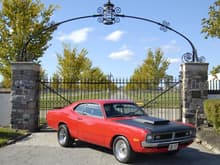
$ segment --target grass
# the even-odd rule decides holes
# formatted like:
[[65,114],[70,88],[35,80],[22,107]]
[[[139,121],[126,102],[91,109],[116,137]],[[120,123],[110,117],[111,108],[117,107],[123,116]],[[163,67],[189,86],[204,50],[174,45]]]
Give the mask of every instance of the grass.
[[18,130],[7,128],[1,128],[0,126],[0,147],[1,147],[7,144],[9,141],[14,139],[18,137],[26,134],[27,132],[23,130]]

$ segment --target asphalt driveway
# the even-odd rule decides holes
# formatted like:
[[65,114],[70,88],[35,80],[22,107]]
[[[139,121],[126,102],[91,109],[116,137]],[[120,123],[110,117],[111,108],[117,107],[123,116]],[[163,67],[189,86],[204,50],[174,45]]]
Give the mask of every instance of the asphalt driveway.
[[[80,142],[77,143],[77,145],[70,148],[63,148],[58,145],[56,137],[56,132],[41,132],[39,133],[34,133],[30,136],[15,144],[0,148],[0,165],[115,165],[120,164],[115,159],[112,154],[112,152],[106,149],[89,144]],[[171,156],[159,154],[155,155],[138,155],[137,158],[133,164],[140,165],[168,165],[172,164],[183,165],[216,165],[220,164],[220,155],[215,154],[207,150],[202,146],[198,144],[194,143],[191,146],[179,152],[179,154],[175,156]]]

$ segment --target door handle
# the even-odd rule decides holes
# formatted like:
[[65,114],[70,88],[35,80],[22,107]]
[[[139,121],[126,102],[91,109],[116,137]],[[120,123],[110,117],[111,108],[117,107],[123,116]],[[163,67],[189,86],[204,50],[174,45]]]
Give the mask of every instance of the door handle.
[[84,120],[82,118],[78,117],[77,120]]

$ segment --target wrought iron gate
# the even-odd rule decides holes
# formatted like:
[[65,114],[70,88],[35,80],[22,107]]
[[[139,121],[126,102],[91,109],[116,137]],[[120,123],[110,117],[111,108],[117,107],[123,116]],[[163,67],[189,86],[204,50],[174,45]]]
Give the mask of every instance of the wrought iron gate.
[[162,79],[158,80],[138,80],[132,81],[128,79],[114,79],[102,81],[100,80],[91,80],[69,81],[60,79],[56,80],[45,80],[41,81],[40,116],[43,122],[46,115],[47,110],[52,109],[58,107],[62,107],[67,105],[75,101],[87,99],[124,99],[131,100],[142,106],[149,115],[163,118],[173,120],[181,120],[181,115],[180,86],[180,81],[175,79],[171,80]]

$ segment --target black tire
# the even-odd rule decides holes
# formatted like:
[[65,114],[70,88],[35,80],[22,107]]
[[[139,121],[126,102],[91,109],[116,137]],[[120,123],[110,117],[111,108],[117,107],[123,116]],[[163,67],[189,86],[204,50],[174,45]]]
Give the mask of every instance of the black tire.
[[63,147],[69,147],[73,145],[73,143],[74,139],[70,136],[69,131],[66,125],[64,124],[63,124],[59,126],[58,133],[57,132],[58,143]]
[[115,138],[113,142],[113,153],[115,157],[119,162],[124,163],[128,163],[132,162],[133,158],[134,160],[135,153],[133,152],[131,147],[128,141],[125,137],[121,136],[119,136]]

